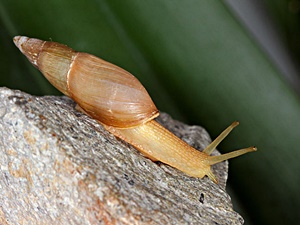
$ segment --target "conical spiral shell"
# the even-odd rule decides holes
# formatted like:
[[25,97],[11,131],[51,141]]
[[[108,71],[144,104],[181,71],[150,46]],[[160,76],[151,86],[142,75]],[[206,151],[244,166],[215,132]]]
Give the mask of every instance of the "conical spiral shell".
[[22,36],[18,36],[13,39],[16,45],[32,64],[36,66],[53,85],[64,94],[73,98],[86,113],[97,120],[106,125],[121,128],[135,127],[148,121],[158,116],[158,111],[152,100],[146,90],[138,80],[133,75],[119,67],[112,64],[97,57],[86,53],[76,52],[67,46],[54,42],[42,41],[38,39],[30,38]]

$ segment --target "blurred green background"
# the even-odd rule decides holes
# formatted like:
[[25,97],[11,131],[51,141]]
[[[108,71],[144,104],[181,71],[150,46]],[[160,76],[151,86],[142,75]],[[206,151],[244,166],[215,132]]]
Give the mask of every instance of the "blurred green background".
[[245,224],[299,224],[300,214],[300,148],[300,103],[299,99],[300,87],[299,76],[300,36],[299,16],[300,4],[299,0],[254,0],[250,1],[218,0],[153,0],[149,1],[135,0],[93,0],[87,1],[69,0],[65,1],[55,0],[49,1],[27,0],[0,0],[0,85],[38,95],[59,94],[26,59],[11,42],[14,35],[22,35],[64,43],[76,50],[91,53],[120,66],[134,74],[145,86],[160,110],[167,112],[177,119],[190,124],[196,124],[206,127],[213,139],[234,120],[239,120],[241,124],[218,148],[223,153],[234,149],[256,145],[259,151],[230,161],[228,190],[232,195],[235,210],[241,213],[246,220]]

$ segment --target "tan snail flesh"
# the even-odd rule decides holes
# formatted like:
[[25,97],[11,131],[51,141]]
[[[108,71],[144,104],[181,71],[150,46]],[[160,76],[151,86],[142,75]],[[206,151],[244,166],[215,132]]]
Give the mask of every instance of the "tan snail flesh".
[[76,52],[67,46],[54,42],[49,42],[23,36],[17,36],[13,38],[15,44],[34,66],[38,68],[53,85],[64,94],[75,100],[79,106],[79,109],[102,124],[109,132],[122,139],[134,146],[147,157],[154,161],[160,161],[178,169],[191,176],[201,178],[206,175],[217,183],[216,176],[212,173],[210,166],[225,160],[250,152],[255,151],[256,147],[251,147],[239,150],[222,155],[216,156],[209,156],[217,146],[230,132],[239,122],[234,122],[215,139],[205,150],[201,152],[193,148],[170,132],[154,120],[159,114],[157,109],[152,100],[143,86],[133,75],[119,67],[87,53]]

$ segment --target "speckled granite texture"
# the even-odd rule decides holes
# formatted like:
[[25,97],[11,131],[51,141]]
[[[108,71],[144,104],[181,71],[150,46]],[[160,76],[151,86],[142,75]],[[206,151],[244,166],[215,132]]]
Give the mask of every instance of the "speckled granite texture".
[[[231,200],[225,189],[227,174],[227,162],[221,163],[213,167],[214,171],[218,178],[219,184],[214,183],[206,177],[202,179],[192,178],[173,168],[161,163],[155,163],[141,155],[135,148],[113,136],[94,120],[79,112],[74,109],[75,103],[67,97],[58,97],[54,96],[36,97],[19,91],[15,91],[5,88],[0,88],[0,190],[0,224],[156,224],[243,224],[243,218],[232,209]],[[201,150],[210,142],[209,136],[203,128],[196,126],[188,126],[173,120],[166,114],[162,114],[158,120],[169,129],[191,145]]]

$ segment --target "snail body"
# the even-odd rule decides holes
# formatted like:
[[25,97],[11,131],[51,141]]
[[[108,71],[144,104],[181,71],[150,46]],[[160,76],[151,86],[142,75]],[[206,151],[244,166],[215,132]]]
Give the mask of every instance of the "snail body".
[[211,165],[256,150],[255,146],[231,152],[223,155],[215,156],[210,156],[211,153],[217,146],[230,132],[239,122],[234,122],[215,139],[205,150],[201,152],[193,148],[166,129],[154,120],[159,114],[159,112],[146,90],[138,80],[133,75],[121,68],[90,54],[75,51],[67,46],[54,42],[43,41],[38,39],[21,36],[14,37],[14,43],[33,65],[41,71],[51,84],[64,94],[76,101],[81,111],[100,122],[109,132],[129,143],[135,147],[147,157],[154,161],[160,161],[178,169],[191,176],[201,178],[206,175],[215,182],[217,182],[216,178],[211,170]]

